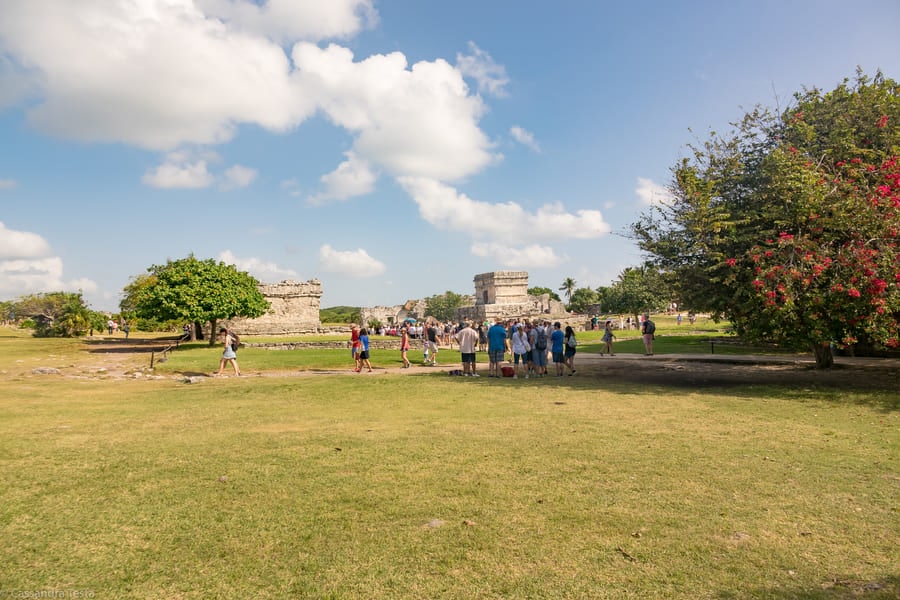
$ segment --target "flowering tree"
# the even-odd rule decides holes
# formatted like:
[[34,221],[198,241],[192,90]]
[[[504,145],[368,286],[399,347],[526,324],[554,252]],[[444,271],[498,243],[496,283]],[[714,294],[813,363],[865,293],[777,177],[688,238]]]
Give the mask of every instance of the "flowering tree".
[[896,348],[900,298],[900,265],[897,248],[900,219],[897,157],[900,153],[900,86],[878,74],[872,81],[859,73],[853,85],[847,81],[828,94],[814,89],[795,95],[796,105],[776,117],[759,108],[747,115],[730,137],[715,137],[674,168],[673,200],[656,208],[632,227],[641,245],[678,285],[678,295],[691,305],[731,319],[738,333],[748,338],[813,349],[820,368],[832,365],[830,345],[851,346],[860,341]]

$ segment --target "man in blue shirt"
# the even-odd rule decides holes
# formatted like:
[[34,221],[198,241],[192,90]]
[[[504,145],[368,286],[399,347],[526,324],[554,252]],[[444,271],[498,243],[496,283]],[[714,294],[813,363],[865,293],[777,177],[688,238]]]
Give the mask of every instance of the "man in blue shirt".
[[503,360],[508,348],[507,332],[505,327],[499,322],[495,322],[488,330],[489,373],[489,377],[501,377],[502,373],[500,368],[500,364]]
[[564,334],[561,328],[560,322],[555,322],[553,326],[554,328],[550,336],[551,347],[551,351],[556,370],[556,376],[560,377],[563,376],[564,364],[565,360],[564,355]]

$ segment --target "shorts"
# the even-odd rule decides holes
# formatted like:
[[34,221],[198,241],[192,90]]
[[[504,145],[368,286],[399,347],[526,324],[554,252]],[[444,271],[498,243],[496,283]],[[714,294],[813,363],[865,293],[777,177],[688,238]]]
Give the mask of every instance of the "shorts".
[[517,365],[519,364],[521,358],[522,363],[525,364],[527,359],[525,354],[520,354],[516,353],[515,355],[514,353],[514,364]]
[[360,351],[358,356],[360,360],[367,360],[369,357],[369,351]]
[[566,348],[565,351],[565,358],[570,358],[574,357],[576,353],[576,349],[574,348]]
[[524,355],[524,360],[529,363],[533,362],[533,350],[528,350]]
[[554,352],[552,353],[553,357],[553,362],[556,363],[563,363],[564,361],[564,356],[562,352]]
[[476,353],[461,353],[461,362],[464,364],[474,364],[476,361]]
[[498,363],[504,361],[505,351],[503,350],[489,350],[489,358],[490,362],[494,363]]
[[236,354],[232,348],[231,347],[227,347],[224,352],[222,356],[223,359],[227,360],[232,359],[236,359]]
[[426,347],[429,351],[430,353],[434,354],[438,353],[438,347],[436,343],[437,342],[428,341],[426,345]]
[[533,364],[536,366],[546,366],[547,362],[547,354],[546,350],[532,350],[532,356]]

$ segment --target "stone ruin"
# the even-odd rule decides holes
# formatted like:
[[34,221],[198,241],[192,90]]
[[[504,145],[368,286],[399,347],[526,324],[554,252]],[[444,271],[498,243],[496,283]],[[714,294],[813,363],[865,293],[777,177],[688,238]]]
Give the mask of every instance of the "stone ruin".
[[403,323],[407,318],[419,320],[424,319],[427,306],[424,300],[410,300],[402,305],[389,306],[363,307],[360,310],[360,321],[362,325],[367,325],[370,320],[376,319],[386,326]]
[[548,294],[534,296],[528,295],[528,273],[524,271],[494,271],[474,276],[475,294],[475,305],[457,308],[456,319],[478,322],[489,321],[503,321],[509,319],[533,319],[537,318],[559,320],[569,317],[562,302],[552,300]]
[[259,290],[270,304],[269,310],[262,316],[254,319],[238,318],[221,323],[223,327],[232,328],[240,335],[272,336],[317,333],[322,328],[319,315],[322,286],[320,280],[315,279],[304,282],[288,280],[273,284],[259,284]]

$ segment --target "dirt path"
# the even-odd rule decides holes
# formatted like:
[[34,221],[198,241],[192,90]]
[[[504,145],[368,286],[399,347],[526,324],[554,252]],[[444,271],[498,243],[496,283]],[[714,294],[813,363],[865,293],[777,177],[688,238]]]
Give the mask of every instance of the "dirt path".
[[[811,357],[700,355],[658,355],[650,357],[633,354],[620,354],[613,357],[582,353],[576,356],[576,378],[609,383],[625,383],[639,385],[665,385],[692,389],[770,385],[823,388],[850,391],[881,391],[900,396],[900,360],[890,359],[837,357],[835,368],[828,370],[817,370]],[[155,378],[164,379],[207,378],[209,374],[189,373],[159,376],[149,370],[152,355],[158,361],[170,340],[133,340],[99,338],[86,340],[87,350],[83,360],[64,370],[63,375],[81,378],[130,379]],[[386,367],[376,368],[373,373],[359,373],[359,377],[371,377],[390,373],[408,376],[449,372],[462,367],[457,361],[434,367],[425,367],[414,363],[412,368]],[[311,377],[325,375],[354,374],[352,369],[336,369],[245,372],[245,377]],[[480,353],[478,369],[483,379],[487,374],[486,356]],[[459,357],[457,353],[448,351],[443,356]]]

